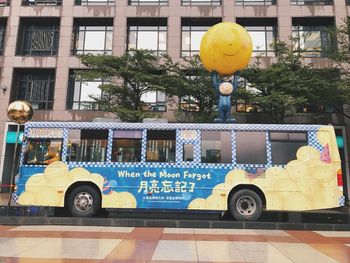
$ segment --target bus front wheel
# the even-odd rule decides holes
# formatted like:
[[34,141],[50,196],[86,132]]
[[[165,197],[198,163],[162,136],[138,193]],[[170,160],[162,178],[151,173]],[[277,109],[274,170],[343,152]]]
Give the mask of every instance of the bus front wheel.
[[99,194],[95,188],[91,186],[87,185],[82,185],[73,189],[69,195],[68,200],[68,208],[70,212],[73,216],[82,217],[90,217],[96,214],[100,208],[101,198]]
[[260,216],[262,212],[263,204],[261,199],[257,193],[251,190],[246,189],[242,189],[234,193],[230,199],[229,208],[232,215],[236,220],[243,221],[252,221],[257,220]]

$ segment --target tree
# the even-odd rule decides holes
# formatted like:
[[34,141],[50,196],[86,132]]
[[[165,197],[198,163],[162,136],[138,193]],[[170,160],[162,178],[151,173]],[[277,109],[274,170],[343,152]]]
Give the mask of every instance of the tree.
[[317,69],[313,68],[311,64],[305,64],[303,63],[301,50],[294,50],[293,46],[281,41],[277,41],[274,45],[276,52],[276,57],[277,61],[268,68],[264,69],[260,67],[259,63],[251,66],[244,70],[241,75],[256,89],[255,92],[247,91],[241,91],[239,95],[255,106],[268,113],[273,120],[278,123],[283,123],[285,117],[293,114],[299,109],[316,107],[319,108],[326,106],[342,105],[344,98],[342,95],[342,90],[338,85],[340,80],[338,71],[333,68]]
[[215,92],[211,86],[210,74],[203,66],[198,55],[188,58],[183,59],[181,62],[174,62],[168,55],[164,55],[164,63],[162,66],[162,70],[165,74],[163,81],[168,85],[167,90],[168,94],[176,98],[177,108],[175,114],[178,121],[185,122],[191,121],[192,122],[206,122],[211,121],[214,117],[214,112],[217,107],[217,100]]
[[146,117],[156,116],[155,114],[148,111],[141,99],[142,95],[154,91],[165,91],[166,86],[161,83],[159,68],[157,61],[157,57],[147,50],[131,50],[118,57],[114,56],[105,56],[83,55],[80,58],[83,64],[88,67],[88,70],[80,71],[79,74],[86,79],[101,79],[111,81],[107,84],[100,85],[103,95],[99,98],[94,98],[101,106],[105,110],[117,114],[122,121],[136,122],[141,120]]

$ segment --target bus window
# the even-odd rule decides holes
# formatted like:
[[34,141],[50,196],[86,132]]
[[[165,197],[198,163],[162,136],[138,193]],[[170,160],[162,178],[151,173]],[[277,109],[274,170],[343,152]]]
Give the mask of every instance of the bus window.
[[194,149],[193,144],[184,144],[183,147],[183,161],[191,161],[189,162],[193,161],[194,155]]
[[139,130],[117,130],[113,132],[112,160],[112,162],[141,162],[141,150],[142,132]]
[[264,132],[240,131],[236,131],[236,157],[237,163],[242,164],[267,164],[266,138],[266,133]]
[[271,144],[272,160],[272,164],[281,165],[287,164],[290,161],[296,159],[296,153],[299,148],[303,146],[308,145],[307,140],[307,136],[306,132],[270,132],[269,136],[270,138]]
[[72,162],[102,162],[106,161],[106,156],[108,136],[108,130],[99,130],[85,129],[79,130],[69,130],[68,143],[67,161]]
[[28,164],[43,165],[49,164],[55,161],[59,161],[61,158],[62,139],[29,139],[26,146],[25,159],[24,164]]
[[175,150],[176,134],[176,130],[147,130],[147,144],[146,161],[151,162],[175,162]]
[[232,163],[231,136],[231,131],[202,131],[202,153],[201,155],[202,163]]

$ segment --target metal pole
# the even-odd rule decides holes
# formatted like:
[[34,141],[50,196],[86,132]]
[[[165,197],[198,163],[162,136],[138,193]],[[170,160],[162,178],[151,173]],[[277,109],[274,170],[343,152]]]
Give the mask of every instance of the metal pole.
[[11,170],[10,185],[9,194],[8,203],[8,207],[11,205],[12,193],[14,182],[14,173],[17,172],[18,162],[16,159],[17,155],[17,151],[19,135],[20,125],[18,124],[17,126],[16,139],[14,151],[13,158],[12,168]]

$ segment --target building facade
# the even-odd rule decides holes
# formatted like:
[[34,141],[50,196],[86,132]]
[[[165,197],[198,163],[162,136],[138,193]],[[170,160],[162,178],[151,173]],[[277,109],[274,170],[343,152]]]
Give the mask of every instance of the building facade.
[[[305,61],[313,63],[317,68],[329,65],[330,61],[324,57],[324,51],[331,41],[327,32],[327,28],[341,25],[350,15],[350,1],[346,0],[117,0],[0,0],[0,168],[2,172],[0,184],[8,184],[14,147],[13,134],[17,127],[7,119],[7,107],[10,102],[17,99],[23,99],[31,102],[35,110],[33,121],[89,121],[97,117],[112,117],[109,113],[103,112],[90,96],[101,96],[98,86],[102,81],[83,81],[74,74],[76,70],[84,68],[76,55],[83,54],[107,54],[120,55],[132,48],[147,48],[158,54],[166,52],[176,60],[199,53],[200,39],[209,27],[221,21],[237,22],[246,28],[252,37],[254,48],[254,57],[258,56],[263,65],[268,66],[274,59],[274,51],[269,44],[278,39],[289,42],[291,36],[299,37],[298,45],[305,49]],[[143,100],[149,104],[152,110],[163,112],[165,117],[171,119],[172,113],[167,109],[165,94],[153,93],[144,95]],[[350,121],[342,116],[330,113],[325,115],[320,122],[337,125],[344,142],[349,130]],[[258,114],[250,114],[246,104],[242,103],[237,106],[237,110],[246,113],[237,117],[238,121],[257,122],[264,122],[264,117]],[[287,122],[312,123],[318,121],[307,117],[294,116]],[[343,160],[347,161],[347,147],[345,143]],[[348,164],[344,168],[348,179]],[[252,57],[251,64],[257,59]]]

